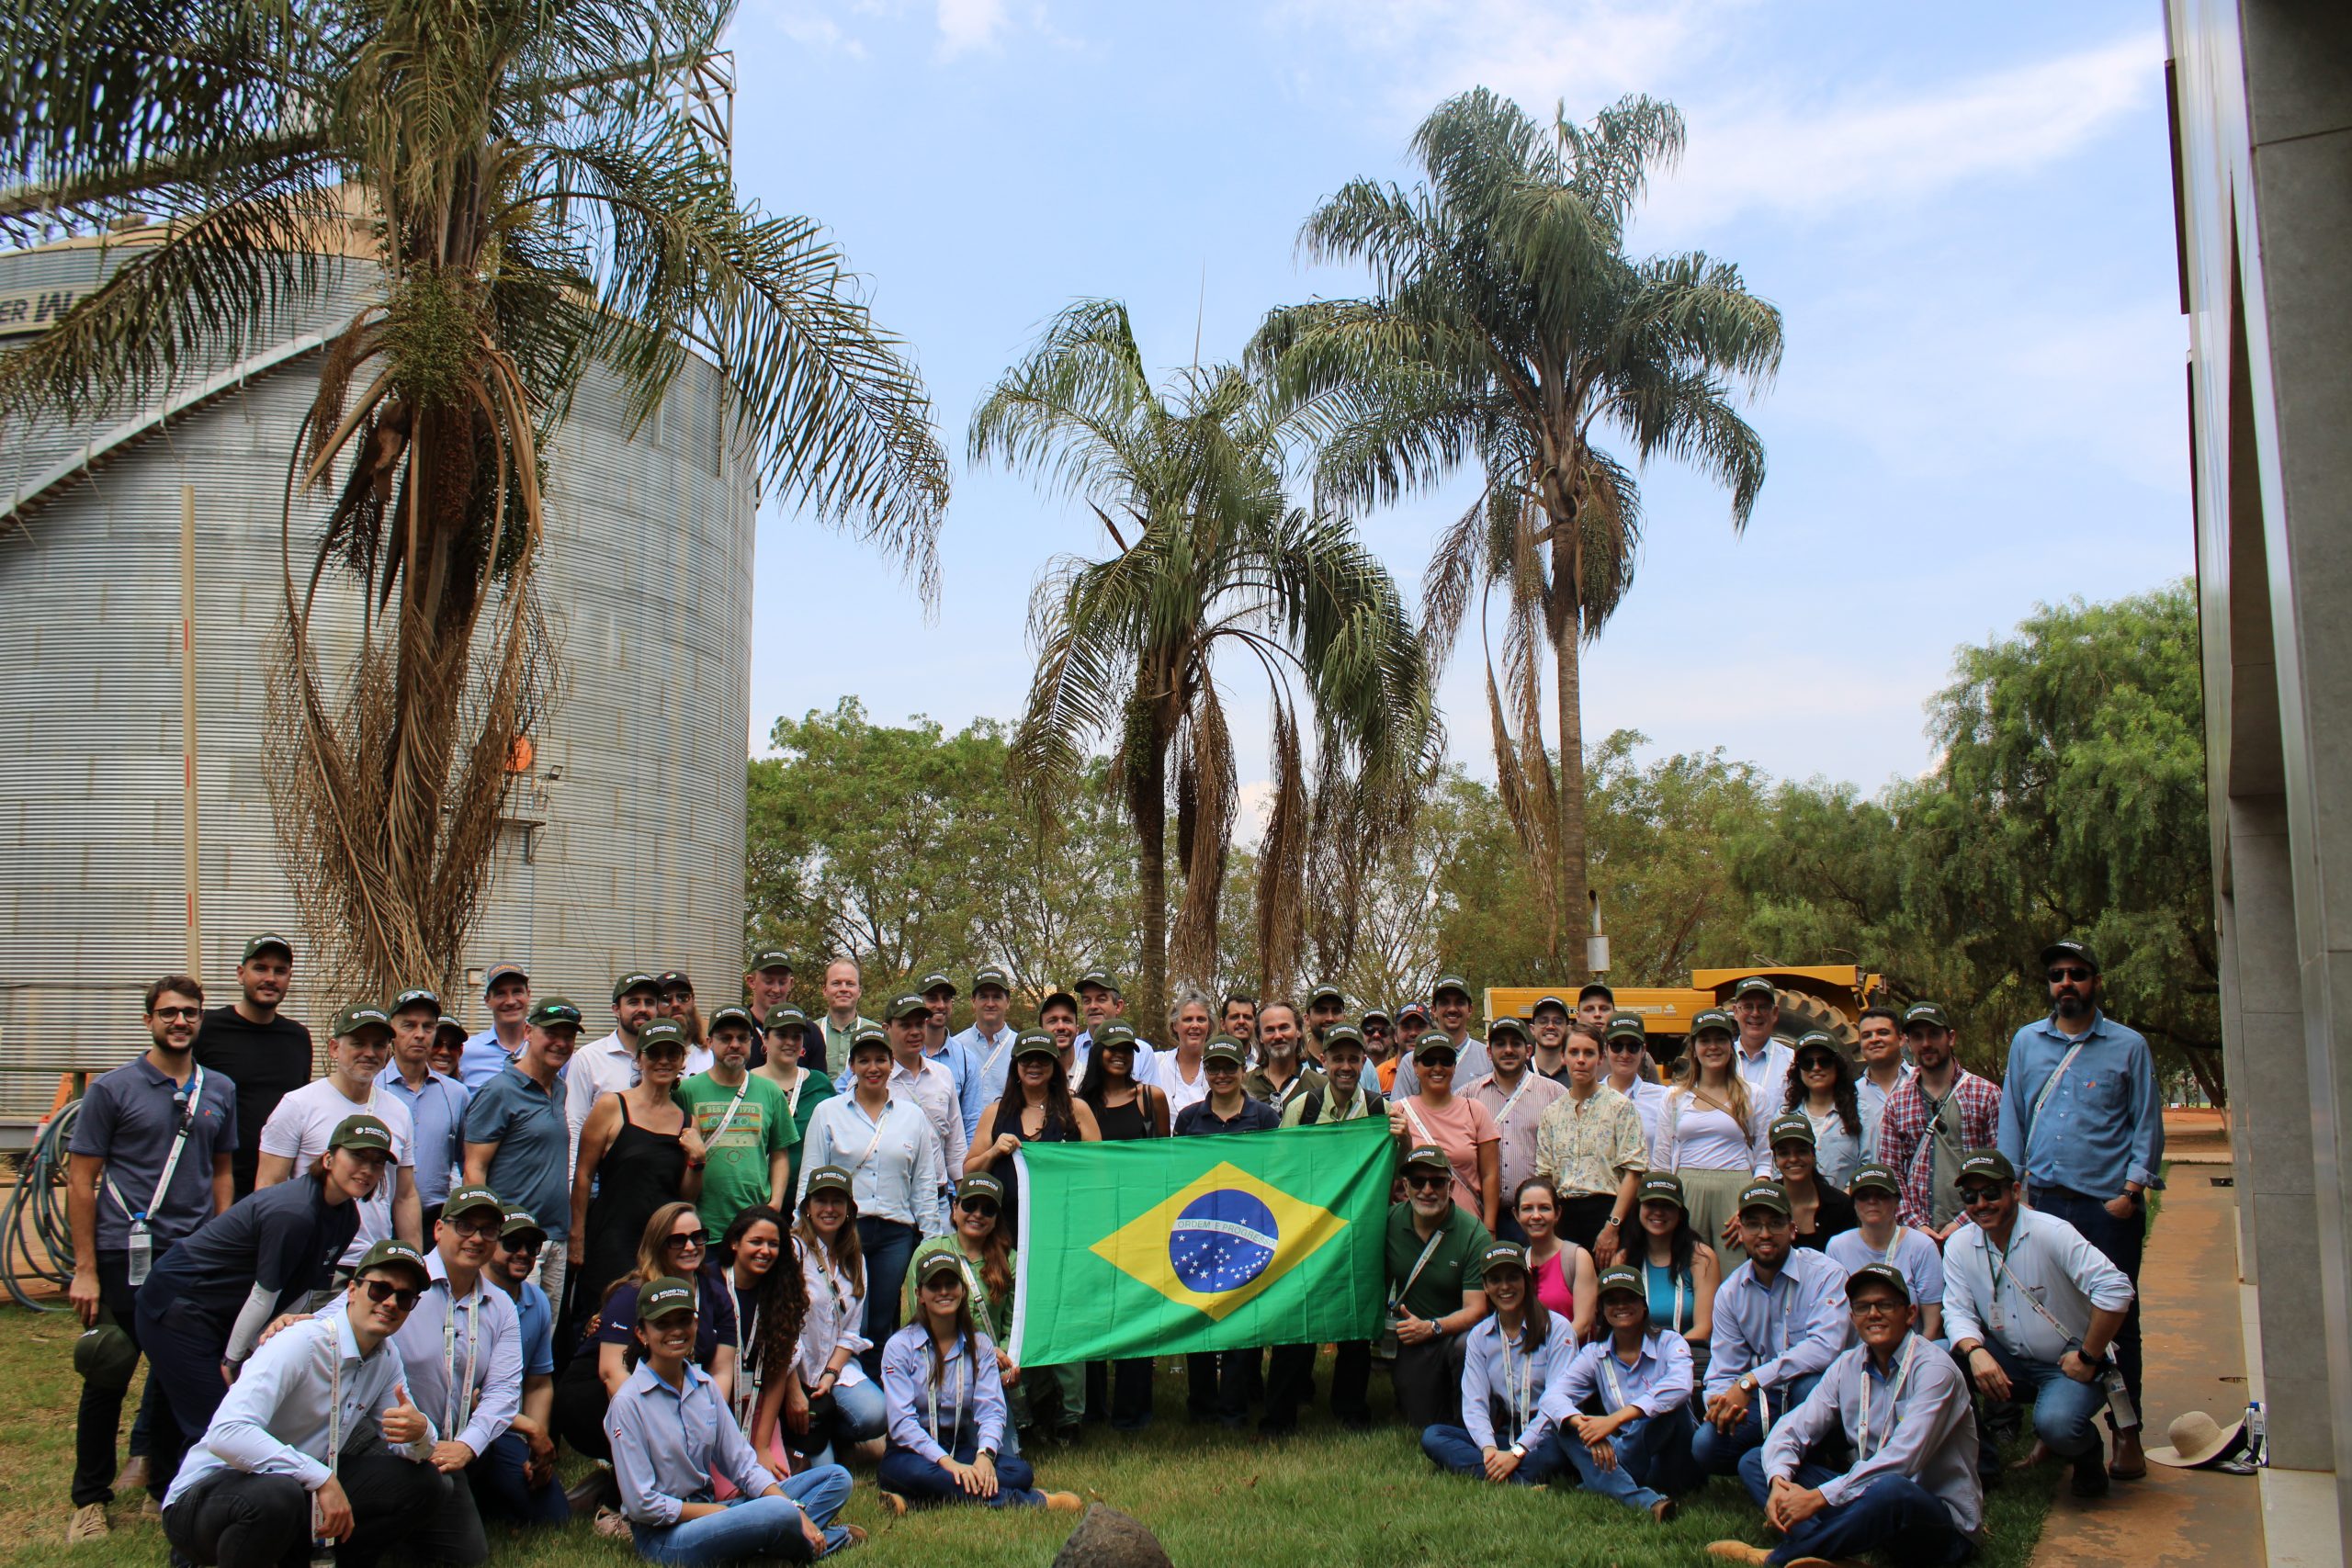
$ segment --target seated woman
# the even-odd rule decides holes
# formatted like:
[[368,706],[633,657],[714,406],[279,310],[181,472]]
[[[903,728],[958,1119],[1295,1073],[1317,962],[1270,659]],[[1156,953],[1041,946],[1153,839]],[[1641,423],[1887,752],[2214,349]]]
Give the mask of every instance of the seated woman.
[[1778,1118],[1770,1124],[1770,1136],[1774,1161],[1789,1194],[1795,1225],[1795,1247],[1824,1251],[1830,1238],[1856,1228],[1857,1217],[1854,1204],[1845,1191],[1823,1179],[1818,1171],[1814,1125],[1804,1113],[1794,1112]]
[[1680,1334],[1691,1354],[1695,1377],[1703,1378],[1710,1352],[1715,1295],[1722,1278],[1722,1266],[1713,1248],[1698,1234],[1687,1213],[1680,1179],[1669,1172],[1655,1172],[1645,1178],[1637,1190],[1638,1233],[1627,1262],[1638,1268],[1643,1278],[1650,1324],[1660,1330]]
[[790,1450],[830,1463],[837,1443],[848,1445],[866,1459],[878,1459],[886,1418],[880,1387],[866,1377],[858,1357],[869,1345],[862,1334],[866,1280],[850,1174],[838,1166],[821,1166],[808,1172],[791,1240],[807,1302],[794,1377],[771,1378],[763,1383],[754,1421],[755,1443],[764,1453],[781,1416]]
[[[1679,1334],[1651,1325],[1645,1282],[1636,1269],[1618,1264],[1601,1272],[1597,1289],[1608,1335],[1583,1348],[1555,1380],[1544,1401],[1545,1412],[1559,1429],[1556,1440],[1573,1463],[1584,1487],[1650,1514],[1657,1523],[1672,1518],[1676,1506],[1670,1495],[1702,1481],[1690,1461],[1692,1365],[1688,1345]],[[1596,1401],[1599,1414],[1585,1414],[1580,1407]]]
[[1561,1451],[1552,1434],[1552,1420],[1541,1408],[1547,1383],[1565,1369],[1575,1351],[1569,1322],[1534,1299],[1525,1249],[1515,1244],[1497,1243],[1483,1254],[1485,1288],[1492,1314],[1473,1326],[1465,1339],[1461,1399],[1462,1424],[1429,1426],[1421,1434],[1422,1450],[1442,1468],[1495,1482],[1531,1485],[1548,1481],[1561,1461]]
[[787,1468],[783,1443],[773,1419],[760,1431],[758,1418],[763,1387],[772,1380],[785,1385],[783,1409],[788,1419],[796,1399],[805,1420],[806,1394],[799,1374],[800,1344],[808,1304],[807,1284],[789,1250],[787,1221],[776,1209],[756,1204],[741,1211],[726,1232],[718,1251],[736,1319],[736,1381],[731,1404],[737,1425],[752,1441],[762,1463],[779,1470]]
[[[918,1255],[942,1251],[962,1258],[976,1327],[995,1345],[999,1371],[1014,1420],[1007,1431],[1003,1453],[1019,1453],[1017,1432],[1020,1425],[1019,1369],[1004,1349],[1012,1319],[1015,1251],[1007,1242],[1001,1209],[1003,1187],[992,1174],[981,1172],[966,1177],[956,1192],[952,1236],[930,1239],[917,1247]],[[916,1273],[910,1269],[903,1293],[901,1319],[911,1323],[917,1315]]]
[[736,1368],[737,1328],[731,1290],[718,1268],[707,1262],[708,1235],[694,1203],[675,1201],[657,1208],[641,1233],[635,1267],[608,1287],[600,1304],[582,1325],[578,1349],[559,1380],[552,1413],[560,1433],[574,1450],[594,1460],[610,1458],[605,1423],[607,1404],[628,1379],[636,1351],[636,1313],[640,1287],[654,1280],[674,1277],[692,1280],[698,1293],[694,1360],[715,1380],[722,1406],[731,1401]]
[[1589,1249],[1558,1235],[1561,1204],[1556,1186],[1549,1177],[1537,1175],[1521,1182],[1514,1198],[1514,1212],[1527,1238],[1526,1250],[1534,1297],[1549,1312],[1569,1320],[1573,1343],[1581,1344],[1589,1337],[1595,1320],[1596,1264]]
[[993,1506],[1044,1506],[1058,1511],[1077,1511],[1081,1505],[1075,1494],[1036,1492],[1031,1466],[1017,1455],[1002,1453],[1008,1417],[993,1344],[975,1329],[962,1258],[943,1249],[924,1254],[917,1278],[918,1316],[888,1340],[883,1354],[883,1382],[888,1421],[888,1445],[876,1472],[886,1507],[903,1515],[909,1503],[978,1500]]
[[[862,1530],[833,1523],[853,1485],[846,1471],[836,1465],[817,1466],[781,1483],[758,1460],[728,1407],[726,1393],[695,1361],[701,1291],[686,1279],[669,1277],[645,1281],[630,1293],[633,1333],[642,1360],[612,1398],[603,1422],[626,1517],[639,1555],[657,1562],[698,1565],[774,1558],[815,1559],[863,1540]],[[728,1480],[740,1495],[728,1503],[713,1499],[712,1477]]]

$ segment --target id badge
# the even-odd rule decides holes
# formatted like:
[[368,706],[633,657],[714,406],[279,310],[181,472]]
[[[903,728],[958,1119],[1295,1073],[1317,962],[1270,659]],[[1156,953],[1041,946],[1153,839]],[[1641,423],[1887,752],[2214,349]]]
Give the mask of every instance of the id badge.
[[150,1272],[153,1252],[151,1233],[143,1223],[134,1221],[130,1228],[128,1250],[128,1283],[135,1288],[142,1284]]

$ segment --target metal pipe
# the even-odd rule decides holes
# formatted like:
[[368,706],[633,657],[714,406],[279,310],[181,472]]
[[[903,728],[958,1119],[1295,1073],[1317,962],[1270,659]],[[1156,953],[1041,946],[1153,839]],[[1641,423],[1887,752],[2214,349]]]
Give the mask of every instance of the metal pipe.
[[187,902],[187,974],[201,981],[202,957],[199,886],[199,828],[197,778],[197,683],[194,633],[195,611],[195,502],[192,483],[182,483],[181,493],[180,574],[184,779],[184,870]]

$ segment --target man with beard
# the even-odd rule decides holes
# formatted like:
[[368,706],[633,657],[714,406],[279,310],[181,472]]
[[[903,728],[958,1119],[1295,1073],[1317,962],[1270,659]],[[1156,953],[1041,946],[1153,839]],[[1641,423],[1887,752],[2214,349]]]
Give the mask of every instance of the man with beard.
[[1902,1021],[1903,1036],[1917,1063],[1915,1073],[1890,1094],[1881,1119],[1875,1160],[1896,1170],[1902,1184],[1899,1220],[1928,1234],[1940,1245],[1967,1222],[1957,1188],[1960,1162],[1965,1150],[1990,1146],[1998,1128],[2001,1091],[1997,1087],[1958,1066],[1954,1052],[1956,1038],[1940,1006],[1923,1000],[1906,1010]]
[[242,993],[237,1000],[207,1011],[193,1047],[195,1064],[232,1080],[236,1086],[238,1126],[243,1134],[232,1156],[233,1195],[241,1199],[254,1190],[260,1152],[258,1134],[283,1097],[310,1082],[314,1057],[311,1033],[303,1024],[277,1011],[290,983],[293,953],[289,940],[277,932],[263,932],[247,940],[235,973]]
[[[2076,941],[2059,941],[2041,953],[2053,1010],[2046,1019],[2021,1028],[2013,1038],[2002,1089],[1997,1145],[2016,1168],[2033,1208],[2068,1222],[2113,1263],[2133,1285],[2133,1300],[2114,1342],[2115,1359],[2135,1408],[2142,1404],[2139,1278],[2145,1235],[2144,1192],[2156,1184],[2164,1149],[2163,1104],[2148,1044],[2141,1034],[2104,1016],[2098,1006],[2101,968],[2090,948]],[[2137,1429],[2117,1430],[2113,1476],[2135,1480],[2146,1474]]]
[[1345,1006],[1344,995],[1337,987],[1328,984],[1316,986],[1310,994],[1306,1014],[1306,1032],[1305,1054],[1312,1065],[1319,1068],[1323,1066],[1323,1041],[1328,1030],[1342,1017]]
[[[1466,983],[1459,975],[1441,976],[1432,992],[1431,1015],[1437,1029],[1452,1040],[1456,1053],[1456,1081],[1465,1084],[1492,1070],[1486,1043],[1469,1032],[1474,1001]],[[1408,1100],[1421,1091],[1410,1052],[1400,1055],[1391,1099]],[[1419,1035],[1403,1035],[1403,1039],[1415,1040]]]
[[440,1018],[438,998],[424,987],[401,991],[389,1010],[392,1026],[391,1061],[378,1077],[378,1085],[397,1099],[409,1113],[414,1143],[415,1179],[424,1231],[429,1235],[436,1225],[442,1205],[454,1181],[461,1179],[461,1137],[468,1091],[461,1083],[435,1071],[430,1065],[432,1044]]

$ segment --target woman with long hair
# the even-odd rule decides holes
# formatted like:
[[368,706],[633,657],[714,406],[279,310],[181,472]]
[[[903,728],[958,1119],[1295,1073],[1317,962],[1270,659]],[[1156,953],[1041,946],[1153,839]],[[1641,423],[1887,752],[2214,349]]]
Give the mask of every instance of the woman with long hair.
[[1813,1123],[1804,1113],[1792,1111],[1773,1121],[1768,1134],[1780,1178],[1789,1195],[1796,1247],[1823,1252],[1831,1237],[1856,1227],[1856,1207],[1843,1189],[1826,1181],[1817,1171]]
[[1680,1180],[1670,1173],[1657,1172],[1645,1178],[1637,1192],[1637,1235],[1625,1260],[1641,1268],[1647,1307],[1646,1320],[1660,1330],[1681,1334],[1690,1348],[1696,1366],[1703,1372],[1711,1343],[1713,1303],[1725,1269],[1713,1248],[1690,1222]]
[[886,1508],[903,1515],[910,1501],[935,1503],[978,1501],[992,1506],[1042,1506],[1074,1513],[1081,1504],[1073,1493],[1039,1493],[1031,1466],[1017,1454],[1003,1451],[1008,1416],[992,1341],[975,1327],[963,1259],[945,1249],[925,1252],[917,1273],[918,1316],[895,1333],[885,1347],[883,1380],[889,1440],[877,1470],[877,1481]]
[[637,1043],[638,1082],[626,1090],[599,1094],[581,1129],[571,1191],[571,1230],[567,1247],[575,1314],[584,1314],[630,1268],[633,1249],[650,1215],[668,1201],[698,1199],[706,1151],[692,1119],[675,1100],[688,1052],[682,1033],[673,1020],[658,1019],[640,1031]]
[[1441,1468],[1492,1482],[1532,1485],[1547,1481],[1562,1461],[1558,1444],[1552,1439],[1552,1418],[1539,1409],[1548,1382],[1566,1368],[1576,1348],[1569,1322],[1546,1309],[1533,1293],[1526,1250],[1512,1243],[1496,1243],[1483,1253],[1484,1286],[1491,1311],[1465,1335],[1461,1399],[1462,1424],[1430,1426],[1419,1436],[1424,1451]]
[[1796,1043],[1782,1111],[1805,1115],[1815,1134],[1815,1166],[1821,1179],[1842,1190],[1847,1187],[1854,1172],[1867,1156],[1861,1146],[1862,1127],[1855,1067],[1829,1034],[1814,1031]]
[[[992,1174],[982,1172],[967,1176],[957,1190],[950,1235],[928,1239],[917,1248],[917,1262],[929,1253],[944,1252],[959,1258],[964,1268],[967,1294],[976,1327],[994,1344],[1000,1381],[1004,1385],[1009,1413],[1002,1453],[1020,1452],[1019,1430],[1027,1421],[1019,1368],[1006,1350],[1012,1317],[1016,1254],[1007,1239],[1001,1214],[1002,1184]],[[901,1320],[913,1322],[918,1311],[916,1283],[920,1269],[910,1269],[904,1293]]]
[[1457,1051],[1451,1038],[1432,1032],[1415,1043],[1413,1057],[1419,1090],[1411,1096],[1389,1101],[1389,1125],[1402,1150],[1430,1143],[1444,1150],[1452,1169],[1453,1200],[1492,1235],[1500,1218],[1500,1130],[1491,1111],[1482,1102],[1453,1093]]
[[1211,1000],[1205,993],[1194,988],[1179,989],[1169,1009],[1168,1022],[1171,1049],[1154,1059],[1155,1080],[1166,1098],[1170,1122],[1184,1108],[1205,1098],[1209,1090],[1201,1055],[1214,1028]]
[[[1174,1111],[1167,1094],[1159,1086],[1136,1081],[1134,1076],[1135,1047],[1124,1032],[1105,1031],[1091,1054],[1077,1100],[1092,1112],[1103,1141],[1124,1141],[1170,1136]],[[1139,1431],[1152,1420],[1153,1358],[1127,1358],[1110,1364],[1108,1382],[1110,1422],[1115,1431]],[[1206,1028],[1206,1001],[1201,998],[1197,1009],[1173,1010]],[[1178,1055],[1156,1063],[1162,1072],[1179,1072],[1186,1046],[1179,1044]],[[1206,1096],[1205,1072],[1201,1075],[1202,1094]]]
[[1543,1307],[1570,1323],[1576,1344],[1588,1338],[1595,1320],[1595,1262],[1589,1249],[1558,1235],[1560,1205],[1557,1190],[1550,1178],[1539,1175],[1521,1182],[1514,1196],[1514,1212],[1528,1238],[1524,1250],[1533,1297]]
[[774,1207],[756,1205],[741,1210],[725,1234],[718,1251],[736,1314],[737,1378],[731,1405],[736,1423],[753,1442],[762,1462],[780,1472],[786,1467],[785,1452],[772,1421],[765,1432],[754,1437],[763,1388],[773,1379],[785,1386],[785,1410],[788,1415],[797,1400],[805,1416],[806,1396],[797,1374],[800,1342],[808,1307],[808,1284],[790,1252],[789,1222]]
[[763,1383],[754,1419],[754,1443],[763,1453],[781,1416],[787,1432],[786,1446],[819,1463],[830,1461],[837,1445],[847,1444],[866,1459],[878,1458],[885,1416],[879,1388],[866,1377],[858,1357],[868,1346],[862,1333],[867,1283],[850,1174],[841,1167],[826,1166],[808,1171],[790,1239],[801,1279],[806,1301],[795,1377],[770,1378]]
[[1737,1027],[1727,1011],[1708,1008],[1693,1018],[1688,1055],[1660,1111],[1653,1170],[1675,1172],[1681,1181],[1685,1212],[1699,1235],[1720,1243],[1723,1265],[1727,1271],[1747,1259],[1736,1229],[1737,1193],[1749,1179],[1773,1170],[1765,1134],[1765,1111],[1752,1103],[1746,1083],[1734,1063]]

